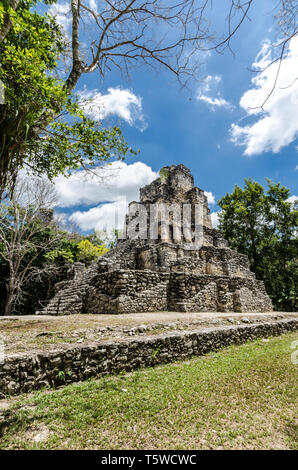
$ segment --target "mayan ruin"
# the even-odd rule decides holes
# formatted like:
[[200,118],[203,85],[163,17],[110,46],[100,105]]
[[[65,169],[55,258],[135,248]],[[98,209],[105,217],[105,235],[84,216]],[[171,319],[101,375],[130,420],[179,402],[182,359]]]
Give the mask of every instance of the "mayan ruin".
[[154,466],[206,466],[250,459],[259,462],[263,449],[266,461],[285,450],[297,450],[298,282],[298,118],[298,0],[102,0],[2,0],[0,4],[0,447],[17,463],[24,460],[54,460],[103,468],[113,465],[134,470]]
[[[220,232],[212,226],[206,195],[203,190],[195,186],[190,170],[183,165],[164,167],[160,172],[160,177],[148,185],[140,189],[140,203],[131,202],[126,220],[126,238],[119,241],[116,246],[87,269],[80,263],[75,263],[69,274],[69,279],[56,285],[56,294],[44,309],[35,313],[49,315],[65,315],[79,313],[113,313],[169,311],[178,312],[263,312],[272,311],[272,304],[265,290],[263,282],[256,279],[254,273],[250,271],[247,256],[231,250]],[[153,218],[155,223],[149,227],[149,212],[152,220],[152,207],[167,207],[171,210],[182,208],[183,204],[189,210],[191,223],[181,228],[183,216],[179,219],[169,215],[168,231],[162,233],[163,227],[156,212]],[[199,224],[201,239],[198,245],[189,245],[186,234],[194,230],[195,206],[199,209],[201,220]],[[142,207],[146,218],[144,224],[137,224]]]

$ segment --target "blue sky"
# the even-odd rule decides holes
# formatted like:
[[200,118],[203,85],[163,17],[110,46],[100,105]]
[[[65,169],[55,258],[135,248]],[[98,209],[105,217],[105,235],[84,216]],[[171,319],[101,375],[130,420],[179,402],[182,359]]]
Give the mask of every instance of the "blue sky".
[[[290,89],[284,90],[294,73],[294,59],[298,59],[298,48],[297,39],[284,63],[279,85],[265,109],[266,113],[252,114],[251,107],[262,103],[275,75],[273,67],[269,67],[263,74],[254,74],[247,69],[256,61],[261,66],[270,62],[270,40],[273,40],[272,16],[268,14],[272,1],[260,0],[250,13],[251,22],[245,22],[232,44],[236,57],[227,51],[222,55],[213,52],[204,58],[205,63],[196,81],[191,82],[188,89],[182,91],[174,76],[164,69],[156,72],[143,68],[131,72],[131,79],[127,82],[115,69],[105,76],[105,80],[100,80],[97,72],[82,77],[76,89],[82,96],[95,97],[95,105],[89,112],[104,118],[103,124],[119,123],[127,142],[141,152],[135,157],[130,157],[126,160],[125,175],[111,179],[107,188],[96,189],[94,181],[89,184],[84,180],[66,181],[61,178],[56,183],[61,202],[58,211],[66,217],[77,214],[70,219],[84,232],[91,231],[97,217],[101,224],[108,215],[111,206],[105,204],[119,202],[125,194],[127,198],[134,197],[140,185],[148,183],[153,179],[160,168],[166,165],[182,163],[191,169],[197,186],[211,193],[216,201],[227,192],[231,192],[235,184],[242,185],[244,178],[250,177],[264,185],[266,177],[289,187],[292,195],[297,194],[297,179],[298,85],[294,84]],[[220,13],[214,17],[215,25],[223,22]],[[213,202],[209,207],[214,214],[220,208]],[[62,22],[67,23],[67,15],[62,15]],[[122,190],[118,191],[116,186],[122,183]],[[99,107],[105,102],[104,113]],[[62,13],[66,2],[61,2]],[[88,190],[93,196],[87,197]]]

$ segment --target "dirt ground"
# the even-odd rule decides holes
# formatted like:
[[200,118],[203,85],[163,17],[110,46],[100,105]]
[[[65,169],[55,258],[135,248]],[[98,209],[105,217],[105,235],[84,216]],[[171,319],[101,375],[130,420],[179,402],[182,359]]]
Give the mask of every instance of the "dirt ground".
[[197,329],[218,326],[262,322],[277,319],[298,317],[298,313],[275,312],[265,313],[225,313],[215,312],[209,313],[154,312],[152,313],[142,313],[115,315],[75,315],[55,317],[51,316],[22,316],[0,317],[0,340],[4,341],[5,354],[10,355],[22,352],[36,353],[40,351],[53,350],[59,347],[66,348],[75,343],[86,343],[110,340],[118,341],[128,336],[140,336],[156,334],[173,330]]

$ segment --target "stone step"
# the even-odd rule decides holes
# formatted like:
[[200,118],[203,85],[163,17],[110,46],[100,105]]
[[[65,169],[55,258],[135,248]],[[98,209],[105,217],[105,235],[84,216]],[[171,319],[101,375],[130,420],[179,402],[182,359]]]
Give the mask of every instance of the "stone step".
[[38,310],[37,314],[43,314],[56,315],[57,311],[62,312],[66,310],[70,307],[77,303],[79,307],[82,300],[82,298],[85,294],[88,287],[91,279],[97,275],[97,263],[93,264],[83,274],[83,278],[75,280],[66,281],[64,285],[61,289],[57,291],[55,295],[43,309]]
[[59,307],[59,308],[63,308],[68,306],[74,303],[76,303],[80,302],[80,299],[78,299],[76,300],[64,302],[60,301],[62,302],[58,303],[60,302],[50,303],[44,308],[48,309],[50,308],[55,309]]

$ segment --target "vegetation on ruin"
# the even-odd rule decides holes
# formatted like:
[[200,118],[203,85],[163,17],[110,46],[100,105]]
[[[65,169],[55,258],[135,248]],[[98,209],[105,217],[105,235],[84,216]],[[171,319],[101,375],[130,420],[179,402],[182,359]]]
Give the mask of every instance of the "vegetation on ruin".
[[297,445],[297,431],[295,420],[297,405],[296,383],[297,367],[291,361],[291,344],[298,336],[292,333],[227,348],[215,353],[190,360],[118,375],[66,386],[54,391],[44,391],[9,400],[9,409],[6,413],[9,424],[1,438],[0,448],[5,449],[295,449]]
[[[74,261],[83,259],[87,264],[107,249],[100,241],[93,241],[77,234],[68,235],[53,222],[53,213],[45,226],[45,219],[26,224],[26,235],[33,226],[38,232],[31,243],[25,238],[21,256],[17,256],[15,269],[15,252],[11,245],[13,230],[16,226],[16,211],[9,206],[20,170],[24,169],[51,179],[82,167],[90,171],[95,166],[135,153],[125,141],[119,127],[106,128],[98,121],[91,119],[84,113],[82,104],[74,91],[82,75],[98,71],[101,77],[106,77],[113,68],[129,76],[129,69],[137,65],[165,67],[184,85],[188,78],[199,78],[201,73],[200,53],[209,50],[221,52],[230,47],[231,40],[241,25],[248,17],[251,6],[257,0],[229,1],[223,14],[227,19],[228,31],[215,32],[212,27],[212,2],[187,0],[170,2],[157,0],[143,2],[141,9],[136,1],[106,2],[103,11],[93,10],[78,0],[69,1],[71,8],[71,41],[51,16],[44,11],[57,0],[4,0],[0,5],[0,79],[5,89],[5,103],[0,105],[0,185],[2,237],[0,241],[0,312],[33,313],[39,301],[45,302],[52,296],[54,283],[64,278],[66,267]],[[238,203],[238,195],[222,198],[222,209],[225,214],[221,227],[231,246],[248,255],[258,278],[263,279],[277,310],[295,310],[297,306],[297,239],[297,216],[286,201],[288,189],[271,184],[266,197],[255,185],[253,192],[257,196],[250,209],[245,203],[250,204],[249,200]],[[280,40],[276,45],[277,56],[275,60],[281,62],[288,49],[290,41],[297,33],[293,0],[276,1],[272,23]],[[92,37],[87,45],[79,38],[87,16],[91,22]],[[164,28],[173,34],[165,34],[163,40],[155,34],[157,28]],[[21,214],[29,214],[28,210],[23,205]],[[58,265],[60,275],[52,273]],[[161,174],[162,181],[167,177]]]

